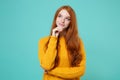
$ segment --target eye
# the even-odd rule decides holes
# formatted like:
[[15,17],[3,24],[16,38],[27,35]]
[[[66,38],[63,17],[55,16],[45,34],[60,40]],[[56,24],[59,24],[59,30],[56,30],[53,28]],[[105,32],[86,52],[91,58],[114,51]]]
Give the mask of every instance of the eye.
[[61,17],[61,14],[59,14],[58,17]]
[[70,18],[65,18],[69,21],[70,21]]

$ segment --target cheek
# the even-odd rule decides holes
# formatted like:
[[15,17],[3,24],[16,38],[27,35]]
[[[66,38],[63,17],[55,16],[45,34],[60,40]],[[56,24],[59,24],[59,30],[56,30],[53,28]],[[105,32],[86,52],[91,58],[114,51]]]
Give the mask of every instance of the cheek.
[[57,23],[58,22],[61,21],[61,18],[57,17],[59,18],[56,18]]
[[66,22],[66,26],[68,26],[70,23],[71,22]]
[[59,20],[57,18],[56,20],[56,24],[58,24]]
[[61,20],[58,18],[56,18],[56,22],[59,22]]
[[68,23],[65,23],[65,28],[67,28],[69,26],[70,22],[66,22]]

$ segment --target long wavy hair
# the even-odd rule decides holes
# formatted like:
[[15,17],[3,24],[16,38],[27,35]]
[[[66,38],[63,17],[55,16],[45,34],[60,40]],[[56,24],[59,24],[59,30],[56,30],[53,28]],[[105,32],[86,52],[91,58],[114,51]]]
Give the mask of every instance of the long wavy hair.
[[[67,10],[67,11],[70,15],[70,22],[69,26],[61,33],[65,33],[63,34],[65,35],[61,34],[60,35],[58,38],[61,37],[60,36],[64,36],[67,48],[68,52],[68,55],[70,56],[68,56],[70,63],[71,66],[79,66],[77,65],[81,62],[82,56],[80,52],[81,52],[80,49],[80,38],[79,38],[77,25],[76,16],[74,11],[70,6],[66,5],[67,6],[63,6],[58,9],[55,14],[53,21],[51,30],[50,35],[52,35],[52,30],[57,26],[56,23],[56,19],[60,11],[63,9]],[[59,58],[57,55],[55,62],[55,66],[57,66],[59,62]],[[58,43],[59,43],[59,39],[58,39]],[[58,47],[57,48],[58,50]]]

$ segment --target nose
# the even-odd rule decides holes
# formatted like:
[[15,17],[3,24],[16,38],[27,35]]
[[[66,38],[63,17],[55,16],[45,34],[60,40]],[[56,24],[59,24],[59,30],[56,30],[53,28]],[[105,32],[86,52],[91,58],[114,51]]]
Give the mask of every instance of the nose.
[[63,19],[62,17],[61,22],[64,23],[65,21],[64,17]]

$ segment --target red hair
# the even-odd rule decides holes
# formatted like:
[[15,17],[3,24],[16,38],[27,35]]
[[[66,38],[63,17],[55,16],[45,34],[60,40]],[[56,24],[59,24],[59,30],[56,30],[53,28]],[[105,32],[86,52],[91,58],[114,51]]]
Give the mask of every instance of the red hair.
[[[76,66],[81,62],[82,56],[80,52],[80,38],[79,38],[77,25],[76,16],[74,10],[69,6],[63,6],[59,8],[56,12],[54,17],[52,26],[50,35],[52,35],[52,30],[57,26],[56,23],[56,19],[59,13],[62,9],[65,9],[70,15],[70,23],[68,27],[62,32],[66,34],[64,35],[60,34],[61,37],[61,35],[64,36],[67,47],[67,49],[69,53],[68,53],[71,67],[72,66]],[[57,66],[59,62],[59,57],[57,56],[55,63]]]

